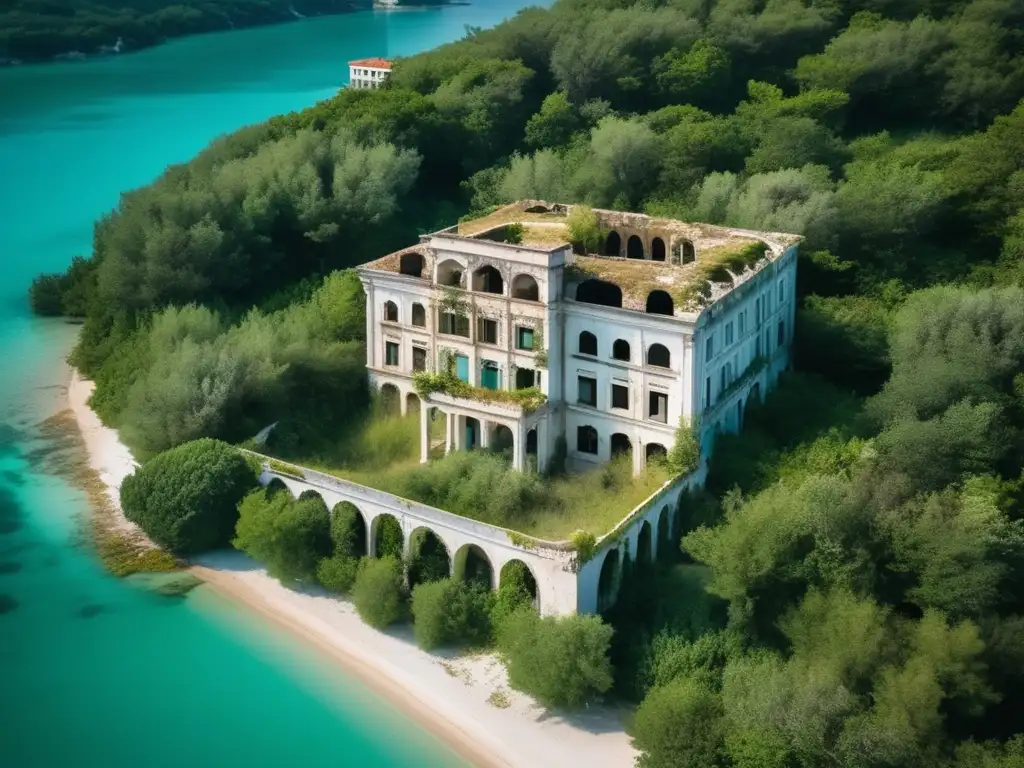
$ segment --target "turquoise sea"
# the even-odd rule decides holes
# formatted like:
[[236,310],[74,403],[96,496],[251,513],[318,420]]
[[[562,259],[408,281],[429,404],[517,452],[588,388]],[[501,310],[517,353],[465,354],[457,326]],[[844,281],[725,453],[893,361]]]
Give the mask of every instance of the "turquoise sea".
[[476,0],[470,5],[391,13],[367,12],[265,28],[189,38],[136,54],[84,62],[0,70],[0,765],[10,768],[73,766],[244,766],[416,766],[422,768],[464,765],[455,754],[317,655],[259,619],[200,588],[185,599],[169,599],[105,575],[82,542],[85,497],[53,474],[51,443],[40,435],[39,422],[61,407],[62,359],[73,342],[74,327],[30,317],[25,291],[35,273],[62,270],[74,254],[90,252],[92,221],[115,205],[120,192],[148,182],[171,163],[185,161],[216,136],[279,113],[301,108],[333,93],[347,78],[347,61],[357,57],[411,54],[463,36],[465,25],[491,26],[531,3],[524,0]]

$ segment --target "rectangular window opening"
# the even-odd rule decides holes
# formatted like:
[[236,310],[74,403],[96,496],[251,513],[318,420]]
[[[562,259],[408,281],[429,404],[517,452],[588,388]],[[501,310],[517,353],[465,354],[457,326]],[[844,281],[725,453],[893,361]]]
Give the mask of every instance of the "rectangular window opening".
[[667,423],[667,395],[663,393],[653,391],[649,393],[649,411],[648,415],[651,420],[657,421],[663,423]]
[[629,410],[629,390],[627,385],[612,384],[612,408]]
[[534,345],[534,328],[517,326],[516,331],[516,348],[522,350],[532,350]]
[[413,346],[412,353],[413,371],[426,371],[427,352],[425,348]]
[[597,407],[596,386],[596,379],[590,377],[578,376],[578,403],[594,407]]
[[478,318],[477,339],[478,342],[490,344],[498,344],[498,324],[496,320],[484,318]]
[[385,364],[389,366],[399,366],[399,344],[394,342],[385,342]]

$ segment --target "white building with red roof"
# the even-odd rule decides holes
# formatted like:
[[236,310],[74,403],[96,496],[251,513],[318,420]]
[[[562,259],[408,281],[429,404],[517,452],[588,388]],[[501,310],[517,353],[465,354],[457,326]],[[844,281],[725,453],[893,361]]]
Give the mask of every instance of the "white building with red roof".
[[389,77],[392,67],[392,62],[383,58],[367,58],[349,62],[350,73],[349,78],[349,87],[359,89],[378,88]]

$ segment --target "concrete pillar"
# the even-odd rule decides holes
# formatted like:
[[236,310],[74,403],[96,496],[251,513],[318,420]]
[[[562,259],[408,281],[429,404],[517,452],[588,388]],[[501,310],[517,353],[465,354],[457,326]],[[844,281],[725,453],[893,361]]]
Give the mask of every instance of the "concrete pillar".
[[399,395],[400,415],[404,417],[408,412],[408,405],[407,396],[399,390]]
[[633,473],[635,477],[644,471],[644,463],[645,447],[642,445],[640,433],[636,433],[632,441],[632,451]]
[[541,473],[545,472],[547,468],[548,458],[548,446],[547,442],[548,436],[548,419],[546,418],[536,424],[537,444],[537,471]]
[[480,431],[479,440],[480,448],[485,450],[489,448],[490,442],[491,422],[486,420],[481,419],[479,420],[480,426]]
[[453,445],[453,423],[454,415],[450,413],[445,413],[446,426],[445,447],[445,455],[449,454],[451,452]]
[[525,468],[525,429],[523,421],[519,420],[516,424],[513,430],[514,448],[513,453],[514,457],[513,462],[513,469],[517,471],[523,471]]
[[465,430],[465,421],[464,417],[458,414],[452,414],[452,449],[457,451],[462,450],[464,446]]
[[426,404],[421,402],[420,413],[420,445],[421,453],[420,464],[428,463],[430,447],[429,409]]

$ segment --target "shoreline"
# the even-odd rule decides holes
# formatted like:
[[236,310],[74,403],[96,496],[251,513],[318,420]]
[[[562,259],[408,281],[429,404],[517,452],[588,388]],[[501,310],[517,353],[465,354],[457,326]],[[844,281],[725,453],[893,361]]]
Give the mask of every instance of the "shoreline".
[[[471,764],[483,768],[531,768],[536,765],[569,766],[584,762],[596,768],[633,766],[637,753],[622,726],[622,711],[607,707],[593,707],[580,712],[562,714],[545,710],[525,695],[509,688],[506,670],[494,653],[453,656],[425,652],[416,646],[409,625],[380,632],[363,623],[350,603],[318,589],[295,591],[280,584],[241,552],[223,551],[197,557],[189,570],[216,594],[275,624],[300,642],[326,655],[342,671]],[[106,488],[109,524],[122,534],[138,538],[142,531],[124,518],[120,508],[118,486],[138,465],[114,429],[105,426],[87,404],[94,385],[71,368],[66,399],[85,448],[88,465]]]

